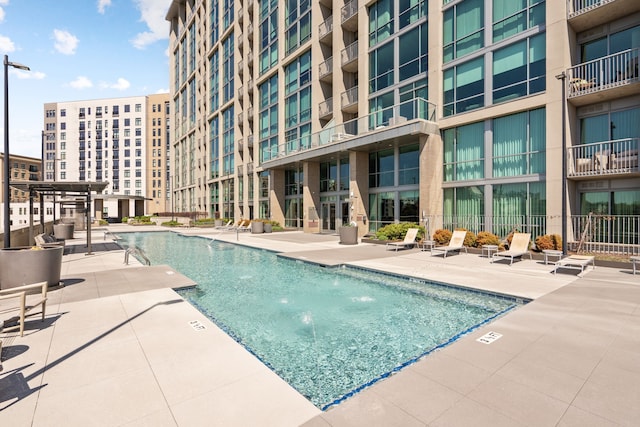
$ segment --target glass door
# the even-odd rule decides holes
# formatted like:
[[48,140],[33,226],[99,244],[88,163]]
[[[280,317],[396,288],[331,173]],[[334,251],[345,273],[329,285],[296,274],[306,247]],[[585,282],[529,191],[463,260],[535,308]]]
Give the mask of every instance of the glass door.
[[335,225],[336,215],[336,206],[335,202],[323,202],[321,205],[321,232],[325,232],[336,231]]

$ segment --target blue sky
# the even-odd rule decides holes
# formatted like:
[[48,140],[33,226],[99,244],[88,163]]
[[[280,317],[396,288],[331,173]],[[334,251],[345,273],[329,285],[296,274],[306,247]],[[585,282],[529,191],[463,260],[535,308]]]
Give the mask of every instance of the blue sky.
[[[9,67],[9,119],[10,153],[36,157],[41,157],[41,132],[43,128],[43,103],[145,95],[168,92],[168,47],[169,23],[164,19],[172,0],[0,0],[0,56],[8,55],[9,61],[27,65],[32,71],[21,71]],[[4,101],[0,101],[0,142],[4,140]],[[0,151],[5,151],[1,142]]]

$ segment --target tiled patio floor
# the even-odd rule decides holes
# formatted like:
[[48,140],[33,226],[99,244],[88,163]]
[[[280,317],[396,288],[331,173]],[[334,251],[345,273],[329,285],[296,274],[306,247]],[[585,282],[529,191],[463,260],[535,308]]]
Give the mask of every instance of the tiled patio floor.
[[[535,299],[529,304],[468,335],[326,412],[321,412],[170,289],[191,284],[189,279],[165,266],[141,267],[136,261],[124,266],[122,250],[96,251],[90,256],[80,251],[64,256],[62,276],[69,286],[51,292],[46,322],[31,321],[24,337],[4,334],[3,369],[0,373],[0,426],[142,426],[250,426],[394,426],[540,426],[637,425],[640,413],[640,278],[626,270],[598,267],[577,278],[574,271],[551,275],[552,266],[528,259],[510,266],[471,254],[462,254],[441,259],[415,249],[394,252],[377,245],[340,246],[336,236],[307,235],[297,232],[266,235],[219,233],[212,230],[180,229],[184,234],[197,234],[287,253],[290,257],[328,264],[345,263]],[[491,330],[503,336],[489,345],[475,340]],[[116,232],[139,231],[125,226],[108,226]],[[82,244],[79,232],[66,244]],[[94,242],[100,243],[103,231],[95,230]],[[193,320],[205,328],[193,328]]]

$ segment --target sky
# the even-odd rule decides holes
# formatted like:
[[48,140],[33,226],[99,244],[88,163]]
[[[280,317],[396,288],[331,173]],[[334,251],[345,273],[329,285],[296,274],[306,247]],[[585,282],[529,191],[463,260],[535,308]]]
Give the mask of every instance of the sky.
[[[27,65],[31,71],[23,71],[9,67],[9,128],[10,154],[41,158],[41,135],[45,103],[137,96],[169,92],[169,66],[168,53],[169,23],[164,19],[172,0],[0,0],[0,55],[8,55],[9,62]],[[4,152],[4,97],[0,103],[0,152]]]

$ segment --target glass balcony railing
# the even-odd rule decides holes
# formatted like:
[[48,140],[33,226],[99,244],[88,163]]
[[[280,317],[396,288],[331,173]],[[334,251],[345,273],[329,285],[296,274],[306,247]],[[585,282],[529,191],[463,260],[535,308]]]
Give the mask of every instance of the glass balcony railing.
[[326,128],[316,133],[281,143],[270,151],[266,150],[263,154],[266,161],[343,141],[352,138],[380,131],[387,127],[401,124],[411,120],[418,119],[429,121],[435,121],[436,113],[436,105],[422,98],[416,98],[378,111],[341,124]]

